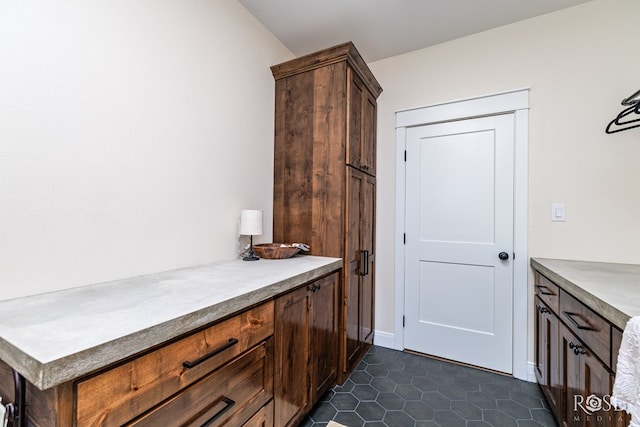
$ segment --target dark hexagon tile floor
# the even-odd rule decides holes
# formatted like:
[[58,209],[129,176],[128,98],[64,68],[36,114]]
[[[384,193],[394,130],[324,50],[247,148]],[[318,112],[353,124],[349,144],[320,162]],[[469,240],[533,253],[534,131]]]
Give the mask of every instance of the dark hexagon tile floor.
[[528,382],[489,372],[381,347],[374,346],[344,384],[328,391],[300,425],[304,427],[323,427],[331,420],[350,427],[510,427],[558,427],[537,384]]

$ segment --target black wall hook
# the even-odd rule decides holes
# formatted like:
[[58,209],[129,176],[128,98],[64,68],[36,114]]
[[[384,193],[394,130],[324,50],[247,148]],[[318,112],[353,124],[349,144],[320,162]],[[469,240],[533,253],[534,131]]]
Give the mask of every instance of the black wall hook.
[[621,104],[629,107],[621,111],[615,119],[608,124],[605,130],[606,134],[610,134],[638,127],[640,127],[640,89],[633,94],[622,101]]

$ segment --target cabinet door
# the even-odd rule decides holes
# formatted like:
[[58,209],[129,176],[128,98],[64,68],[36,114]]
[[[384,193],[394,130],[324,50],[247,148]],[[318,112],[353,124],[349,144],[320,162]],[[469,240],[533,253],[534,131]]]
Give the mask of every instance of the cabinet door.
[[296,425],[311,408],[309,401],[309,362],[310,292],[306,286],[283,295],[276,299],[275,312],[275,331],[274,335],[275,345],[274,418],[275,425],[282,426]]
[[375,229],[375,197],[376,183],[375,178],[349,166],[348,168],[349,183],[347,193],[347,270],[345,274],[345,293],[344,318],[346,358],[345,370],[349,372],[353,368],[364,352],[373,343],[374,327],[374,297],[375,243],[374,239]]
[[376,175],[376,155],[377,143],[376,139],[377,129],[377,105],[376,98],[367,90],[363,102],[364,114],[363,131],[363,143],[362,147],[363,151],[362,157],[364,160],[364,170],[368,173],[374,176]]
[[563,413],[562,426],[608,426],[615,425],[615,420],[618,415],[609,405],[609,397],[612,387],[612,376],[602,362],[563,324],[559,324],[560,342],[560,370],[564,385],[562,391]]
[[537,381],[542,388],[544,392],[552,411],[556,414],[558,407],[558,395],[560,392],[560,384],[558,360],[558,344],[559,340],[558,331],[558,319],[537,295],[535,298],[535,337],[536,341],[535,352],[535,369]]
[[364,272],[361,272],[360,279],[361,282],[360,287],[360,339],[367,347],[373,344],[374,328],[374,297],[375,291],[374,287],[375,267],[375,207],[376,185],[375,177],[365,176],[362,183],[363,187],[361,205],[361,250],[366,251],[362,261],[367,264]]
[[357,360],[361,346],[360,332],[361,328],[360,317],[361,310],[360,305],[360,278],[364,271],[364,266],[362,262],[364,255],[361,249],[362,233],[362,201],[364,197],[364,190],[365,174],[351,167],[347,167],[349,180],[347,191],[347,214],[345,279],[344,290],[344,341],[346,364],[345,371],[349,371]]
[[376,99],[368,90],[360,78],[348,67],[347,76],[348,109],[347,122],[347,164],[364,171],[371,175],[375,175],[376,157]]
[[337,377],[338,361],[339,293],[339,277],[338,272],[317,281],[311,285],[311,328],[310,339],[311,349],[310,353],[311,367],[311,395],[310,400],[312,404],[316,402],[326,390],[335,384]]

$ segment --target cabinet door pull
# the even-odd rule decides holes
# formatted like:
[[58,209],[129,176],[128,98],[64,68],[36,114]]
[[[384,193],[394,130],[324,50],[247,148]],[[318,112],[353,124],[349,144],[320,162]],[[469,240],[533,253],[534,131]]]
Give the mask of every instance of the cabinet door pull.
[[543,295],[554,295],[556,294],[551,291],[550,291],[548,287],[541,285],[536,285],[536,288],[539,289],[540,293]]
[[586,354],[586,352],[581,345],[575,344],[572,342],[569,343],[569,348],[572,349],[575,355],[581,355]]
[[219,411],[211,418],[203,424],[202,425],[201,427],[207,427],[213,424],[216,420],[218,418],[231,408],[236,402],[233,400],[225,397],[221,397],[221,402],[225,402],[225,406]]
[[183,367],[190,369],[196,366],[212,357],[233,346],[237,344],[238,340],[234,338],[229,338],[228,342],[220,347],[205,355],[193,361],[187,361],[183,362]]
[[365,258],[365,266],[364,268],[365,272],[363,275],[365,276],[369,274],[369,252],[368,250],[364,250]]
[[579,329],[584,330],[593,331],[597,331],[587,323],[583,324],[579,323],[576,319],[576,317],[580,317],[580,315],[576,313],[566,312],[568,311],[563,311],[563,314],[570,320],[573,325]]
[[548,313],[550,312],[549,309],[543,306],[539,305],[537,305],[537,310],[541,313]]
[[360,263],[359,270],[360,268],[359,275],[361,276],[365,276],[366,274],[366,259],[365,250],[361,250],[360,253]]

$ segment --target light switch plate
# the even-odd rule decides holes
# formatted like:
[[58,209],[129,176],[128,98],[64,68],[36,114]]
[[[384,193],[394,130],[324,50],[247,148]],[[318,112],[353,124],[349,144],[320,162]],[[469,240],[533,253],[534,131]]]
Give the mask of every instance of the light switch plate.
[[566,213],[565,204],[563,203],[554,203],[551,207],[551,221],[554,222],[565,222],[566,220]]

